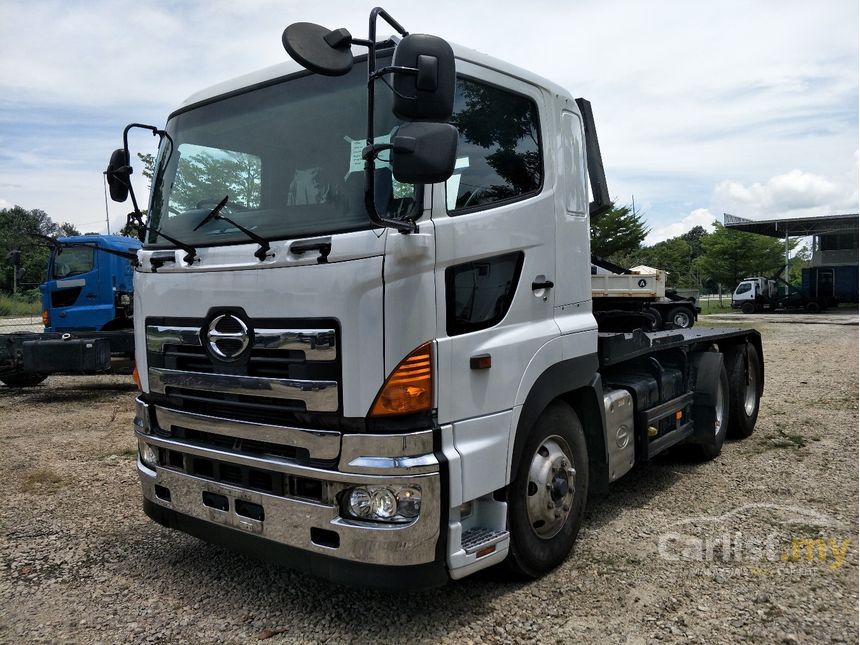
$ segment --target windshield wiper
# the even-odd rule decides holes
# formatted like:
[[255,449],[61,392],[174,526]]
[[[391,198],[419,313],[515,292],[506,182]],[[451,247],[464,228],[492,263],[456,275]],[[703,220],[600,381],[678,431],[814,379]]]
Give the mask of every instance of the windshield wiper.
[[197,256],[196,248],[180,241],[158,230],[154,230],[147,226],[140,224],[139,226],[146,232],[153,232],[156,237],[160,236],[186,252],[186,254],[183,258],[183,261],[189,265],[193,263]]
[[220,214],[220,212],[227,203],[229,196],[225,196],[206,216],[198,224],[194,229],[196,231],[211,220],[218,219],[225,221],[233,226],[259,245],[259,247],[253,255],[262,261],[269,256],[270,244],[266,239],[234,221],[228,217]]

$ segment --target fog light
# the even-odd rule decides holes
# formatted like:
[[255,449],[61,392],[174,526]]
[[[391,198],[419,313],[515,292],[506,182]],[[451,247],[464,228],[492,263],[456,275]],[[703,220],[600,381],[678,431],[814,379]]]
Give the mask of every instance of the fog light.
[[158,458],[156,449],[154,447],[139,439],[139,454],[142,463],[151,469],[155,469],[158,463]]
[[421,503],[421,494],[419,489],[415,488],[407,488],[398,492],[396,496],[398,503],[397,509],[399,515],[409,518],[413,518],[419,515]]
[[395,495],[388,488],[380,488],[373,491],[371,495],[371,510],[372,514],[380,519],[390,519],[397,513],[397,500]]
[[420,515],[421,499],[421,487],[415,486],[387,485],[389,486],[373,486],[357,487],[346,491],[341,499],[343,515],[357,519],[397,523],[405,523],[411,521]]
[[349,496],[349,509],[352,514],[357,517],[368,517],[371,513],[371,497],[367,490],[360,488],[355,488]]

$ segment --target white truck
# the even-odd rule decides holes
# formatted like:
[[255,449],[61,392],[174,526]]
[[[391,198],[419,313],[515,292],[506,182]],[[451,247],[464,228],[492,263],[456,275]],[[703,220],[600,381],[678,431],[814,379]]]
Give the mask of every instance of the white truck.
[[[636,466],[681,443],[705,460],[717,457],[727,435],[748,436],[757,420],[764,373],[759,333],[742,329],[601,332],[592,311],[588,222],[609,204],[590,104],[535,74],[432,36],[408,33],[382,9],[372,11],[368,39],[302,22],[284,32],[285,48],[301,65],[282,63],[194,94],[153,132],[162,137],[133,295],[139,393],[135,421],[144,511],[158,523],[341,583],[411,589],[436,586],[503,562],[523,577],[538,577],[567,558],[582,522],[586,501]],[[130,191],[127,137],[107,168],[112,198],[122,202]],[[377,43],[376,22],[380,17],[399,35]]]
[[642,267],[646,270],[627,269],[596,257],[592,257],[591,274],[593,312],[599,323],[603,322],[607,326],[612,325],[614,329],[631,329],[638,324],[647,331],[657,331],[666,328],[688,329],[693,327],[701,310],[695,303],[695,299],[679,295],[675,289],[666,287],[667,275],[665,271]]

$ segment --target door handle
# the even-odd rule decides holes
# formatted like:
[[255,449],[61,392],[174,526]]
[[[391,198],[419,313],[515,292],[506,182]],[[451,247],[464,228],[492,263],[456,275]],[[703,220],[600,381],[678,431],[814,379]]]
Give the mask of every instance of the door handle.
[[85,297],[90,300],[92,300],[96,298],[96,294],[89,293],[91,294],[86,294],[86,296]]
[[534,281],[531,286],[532,290],[535,291],[542,289],[550,289],[554,287],[554,282],[547,280],[545,280],[540,282]]

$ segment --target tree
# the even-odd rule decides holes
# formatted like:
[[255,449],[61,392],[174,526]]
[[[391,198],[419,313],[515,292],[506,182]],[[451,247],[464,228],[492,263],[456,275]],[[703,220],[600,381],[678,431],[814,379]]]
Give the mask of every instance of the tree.
[[715,232],[701,239],[704,253],[696,262],[704,275],[724,286],[732,288],[746,276],[770,276],[784,264],[784,249],[783,242],[775,238],[744,232],[729,228],[715,222]]
[[[44,242],[28,234],[35,233],[51,237],[61,234],[61,227],[54,223],[44,211],[38,209],[28,210],[16,205],[11,208],[0,209],[0,259],[4,258],[9,251],[21,250],[21,265],[24,270],[23,278],[18,284],[33,285],[40,283],[47,265],[50,249]],[[0,290],[11,293],[13,286],[13,267],[4,264],[0,270]]]
[[693,260],[693,251],[691,245],[682,235],[659,243],[648,249],[645,255],[648,265],[667,271],[667,286],[679,288],[689,288],[697,286],[692,270]]
[[66,222],[59,225],[58,235],[65,236],[77,236],[81,234],[78,228],[73,224]]
[[593,255],[603,258],[625,254],[632,254],[639,250],[641,243],[648,234],[649,230],[641,217],[628,206],[613,206],[610,210],[591,221],[591,251]]

